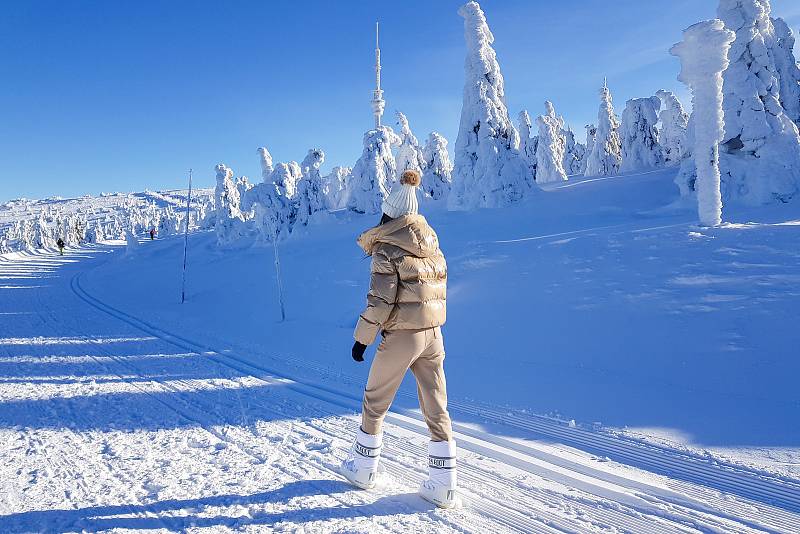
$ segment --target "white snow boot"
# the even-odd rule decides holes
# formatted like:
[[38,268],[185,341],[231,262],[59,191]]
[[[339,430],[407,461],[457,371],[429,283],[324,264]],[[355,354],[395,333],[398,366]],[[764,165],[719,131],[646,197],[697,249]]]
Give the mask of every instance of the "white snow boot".
[[342,475],[352,484],[362,489],[370,489],[375,485],[377,477],[378,467],[382,446],[382,434],[374,435],[367,434],[359,428],[348,456],[342,463],[340,469]]
[[456,505],[458,501],[456,493],[457,478],[456,473],[456,445],[455,440],[447,441],[429,442],[429,478],[421,483],[419,492],[422,497],[441,508],[450,508]]

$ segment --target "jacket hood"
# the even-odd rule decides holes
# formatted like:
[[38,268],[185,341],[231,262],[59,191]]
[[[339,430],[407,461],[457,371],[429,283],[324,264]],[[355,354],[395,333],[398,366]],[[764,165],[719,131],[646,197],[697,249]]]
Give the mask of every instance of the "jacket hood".
[[371,256],[376,246],[380,243],[384,243],[396,246],[414,256],[422,258],[433,256],[439,250],[438,237],[422,215],[416,214],[408,214],[392,220],[376,227],[371,228],[360,235],[357,241],[366,254]]

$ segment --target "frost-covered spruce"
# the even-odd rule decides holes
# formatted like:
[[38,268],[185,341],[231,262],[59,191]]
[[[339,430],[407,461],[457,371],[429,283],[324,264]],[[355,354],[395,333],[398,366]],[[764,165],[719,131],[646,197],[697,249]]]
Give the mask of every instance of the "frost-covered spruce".
[[562,129],[562,134],[566,140],[563,164],[564,169],[568,176],[573,175],[582,174],[584,169],[586,156],[586,147],[581,143],[576,141],[574,134],[569,126],[566,130]]
[[720,225],[721,221],[722,204],[719,162],[719,144],[723,137],[723,82],[722,73],[728,65],[728,53],[730,45],[735,37],[734,33],[724,28],[723,22],[717,19],[698,23],[684,30],[684,40],[671,48],[670,53],[680,58],[681,70],[678,79],[689,86],[693,95],[693,112],[695,116],[693,152],[697,171],[696,187],[700,223],[710,226]]
[[252,187],[247,176],[241,176],[236,179],[235,183],[239,196],[240,200],[244,197],[247,191]]
[[284,238],[290,234],[296,217],[296,204],[286,196],[285,182],[292,177],[291,167],[285,163],[278,163],[266,181],[256,185],[248,191],[242,203],[243,208],[254,213],[251,223],[255,228],[261,242],[265,243]]
[[775,62],[780,85],[780,101],[789,118],[793,120],[798,127],[800,127],[800,68],[794,54],[795,38],[792,31],[782,18],[772,19],[775,33],[776,45],[773,49]]
[[424,161],[421,188],[425,198],[436,200],[448,197],[452,184],[452,167],[447,150],[447,140],[437,132],[431,132],[423,149],[422,154]]
[[422,173],[424,166],[424,162],[422,154],[422,148],[411,130],[407,119],[405,115],[398,111],[396,113],[397,123],[400,128],[398,135],[400,139],[400,143],[395,157],[396,161],[396,175],[395,179],[399,180],[402,173],[406,170],[413,170]]
[[527,110],[522,110],[518,115],[520,143],[519,150],[521,155],[529,169],[530,176],[535,180],[536,176],[536,152],[538,141],[538,136],[531,136],[532,122]]
[[347,206],[349,210],[359,213],[371,214],[380,213],[382,203],[393,183],[396,171],[396,163],[391,149],[400,143],[399,137],[386,125],[365,132],[363,140],[363,151],[361,156],[354,166],[348,185],[348,195]]
[[348,183],[352,174],[352,168],[344,166],[336,166],[331,171],[331,173],[323,177],[323,191],[327,200],[327,204],[330,209],[340,209],[346,207],[348,198],[347,194],[348,188]]
[[[780,102],[780,83],[774,58],[777,45],[773,24],[769,16],[770,6],[768,0],[721,0],[717,14],[727,28],[737,34],[728,54],[729,65],[723,74],[723,103],[725,127],[724,140],[720,147],[720,164],[726,196],[751,204],[762,204],[777,200],[786,201],[796,195],[800,189],[800,138],[796,124],[789,118]],[[699,121],[695,121],[695,128],[699,127]]]
[[297,223],[306,226],[314,214],[327,209],[327,202],[322,178],[319,170],[324,161],[325,155],[321,149],[315,148],[309,150],[301,165],[302,179],[297,182],[297,193],[296,197],[297,209]]
[[545,101],[546,114],[537,117],[538,132],[538,142],[536,152],[536,179],[537,183],[557,182],[567,180],[566,172],[563,167],[566,140],[562,133],[563,127],[563,120],[556,116],[553,104],[549,101]]
[[659,136],[656,126],[658,119],[657,113],[660,107],[660,99],[656,96],[633,99],[627,101],[625,109],[622,115],[620,133],[622,148],[622,160],[620,166],[620,172],[628,172],[651,169],[663,166],[664,162],[663,150],[659,142]]
[[582,162],[582,173],[586,173],[585,172],[588,162],[589,155],[592,153],[596,140],[597,132],[597,127],[593,124],[585,124],[586,136],[586,143],[585,156]]
[[497,207],[521,200],[532,188],[533,178],[528,167],[518,151],[519,136],[509,117],[504,94],[504,82],[492,43],[494,38],[487,24],[485,16],[478,3],[473,1],[465,4],[459,10],[459,14],[463,17],[467,50],[465,65],[465,81],[459,130],[455,147],[453,185],[448,204],[451,209],[468,209],[478,207]]
[[233,171],[223,164],[219,164],[215,167],[216,175],[215,202],[215,228],[218,245],[228,245],[239,237],[240,226],[239,224],[242,220],[239,192],[233,181]]
[[263,181],[269,181],[271,176],[274,169],[272,156],[266,147],[259,147],[257,151],[259,155],[259,159],[261,168],[262,178]]
[[621,161],[621,146],[618,132],[619,122],[615,116],[611,94],[605,82],[603,87],[600,91],[601,102],[598,114],[598,122],[595,139],[592,149],[587,158],[585,176],[606,176],[618,174]]
[[687,140],[688,116],[679,100],[671,91],[660,90],[655,94],[661,99],[662,107],[659,116],[661,127],[659,139],[664,155],[665,164],[669,166],[679,164],[684,157],[688,155]]

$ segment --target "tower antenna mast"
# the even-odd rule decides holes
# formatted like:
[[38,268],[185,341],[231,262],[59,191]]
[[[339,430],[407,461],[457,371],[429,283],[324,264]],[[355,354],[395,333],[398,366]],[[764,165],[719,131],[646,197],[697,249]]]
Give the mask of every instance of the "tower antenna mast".
[[380,73],[381,69],[380,59],[379,36],[379,22],[376,21],[376,47],[375,51],[376,59],[375,65],[376,83],[376,87],[373,93],[373,98],[371,102],[375,120],[375,127],[377,128],[381,126],[381,117],[385,108],[385,102],[383,98],[383,91],[381,88],[381,77]]

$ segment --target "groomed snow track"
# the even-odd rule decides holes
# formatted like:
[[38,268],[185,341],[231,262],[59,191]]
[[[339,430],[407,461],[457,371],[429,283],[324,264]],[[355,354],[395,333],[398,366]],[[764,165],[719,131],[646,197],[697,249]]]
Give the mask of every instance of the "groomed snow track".
[[[527,433],[531,439],[525,441],[488,434],[470,423],[456,423],[455,428],[460,448],[473,454],[459,464],[467,507],[504,529],[526,532],[574,532],[595,531],[652,532],[800,532],[800,486],[798,482],[627,439],[567,426],[560,422],[452,401],[450,407],[457,422],[460,414]],[[202,344],[139,319],[89,294],[81,283],[82,272],[71,277],[70,288],[83,302],[145,333],[187,351],[203,355],[220,364],[268,383],[275,383],[321,403],[319,418],[297,424],[311,435],[334,436],[342,434],[335,420],[326,419],[325,404],[355,412],[360,409],[360,398],[332,388],[274,371],[227,350]],[[423,457],[423,449],[404,436],[425,436],[427,431],[417,412],[393,409],[387,418],[386,466],[390,474],[411,487],[419,482],[424,473],[406,459]],[[545,484],[541,488],[516,484],[513,478],[501,476],[485,464],[487,459],[574,489],[564,493]],[[631,477],[629,468],[612,464],[607,459],[648,471],[664,477]],[[594,463],[576,452],[584,451],[602,458]],[[358,424],[355,417],[345,417],[351,433]],[[454,527],[470,530],[478,525],[459,525],[454,518]],[[556,454],[558,447],[579,449]],[[276,407],[263,404],[258,408],[275,411]],[[557,444],[540,443],[538,437]]]

